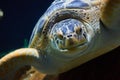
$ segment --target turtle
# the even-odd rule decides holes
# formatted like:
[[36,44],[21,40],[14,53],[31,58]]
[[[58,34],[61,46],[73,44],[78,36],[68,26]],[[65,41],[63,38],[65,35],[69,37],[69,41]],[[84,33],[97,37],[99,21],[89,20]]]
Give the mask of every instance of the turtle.
[[0,80],[14,80],[17,70],[26,65],[29,65],[34,67],[41,72],[46,74],[42,76],[45,77],[45,75],[57,75],[61,73],[63,73],[80,65],[95,58],[104,54],[120,46],[120,29],[119,25],[120,19],[119,13],[120,15],[120,0],[113,0],[115,1],[107,0],[55,0],[46,11],[40,18],[34,28],[31,36],[28,48],[24,48],[18,49],[12,52],[11,52],[0,59]]

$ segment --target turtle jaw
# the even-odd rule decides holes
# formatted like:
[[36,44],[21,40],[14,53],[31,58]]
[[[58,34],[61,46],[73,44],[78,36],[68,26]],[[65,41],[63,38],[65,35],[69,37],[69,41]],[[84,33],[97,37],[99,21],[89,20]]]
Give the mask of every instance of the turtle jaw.
[[[83,46],[87,41],[84,35],[80,34],[73,33],[66,35],[65,35],[64,39],[61,41],[63,42],[59,41],[58,40],[57,44],[59,48],[64,50],[65,49],[70,49],[68,50],[81,46]],[[58,36],[58,38],[59,38],[59,37]]]

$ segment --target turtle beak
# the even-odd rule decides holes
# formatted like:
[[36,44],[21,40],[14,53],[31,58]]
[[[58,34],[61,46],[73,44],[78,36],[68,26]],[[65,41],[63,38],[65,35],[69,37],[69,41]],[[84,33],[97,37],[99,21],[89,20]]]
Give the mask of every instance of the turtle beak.
[[83,45],[84,44],[88,41],[86,39],[83,35],[77,34],[73,34],[75,33],[71,34],[66,36],[66,39],[64,39],[64,44],[65,42],[64,47],[65,48],[72,48]]

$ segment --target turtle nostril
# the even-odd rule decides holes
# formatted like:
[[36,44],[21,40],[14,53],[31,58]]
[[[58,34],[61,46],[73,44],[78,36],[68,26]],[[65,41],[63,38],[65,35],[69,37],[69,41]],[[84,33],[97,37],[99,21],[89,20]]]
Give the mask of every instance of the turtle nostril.
[[69,38],[73,36],[71,34],[66,36],[69,37]]
[[82,33],[82,28],[81,28],[78,26],[74,28],[75,32],[78,34]]

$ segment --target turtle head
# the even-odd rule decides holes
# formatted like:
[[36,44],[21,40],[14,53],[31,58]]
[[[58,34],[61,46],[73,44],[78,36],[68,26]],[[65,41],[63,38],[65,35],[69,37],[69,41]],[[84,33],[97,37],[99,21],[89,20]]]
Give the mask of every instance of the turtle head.
[[93,32],[92,29],[88,28],[90,27],[85,27],[86,25],[77,20],[73,19],[67,19],[62,21],[61,21],[55,24],[52,29],[50,35],[50,36],[52,43],[53,47],[63,51],[73,50],[77,48],[82,51],[86,49],[90,40],[90,37],[88,36],[93,36]]
[[53,42],[54,40],[56,45],[59,49],[69,49],[73,48],[77,46],[81,46],[85,44],[87,42],[85,30],[84,32],[83,27],[84,25],[82,23],[75,21],[77,20],[71,19],[66,19],[68,20],[64,20],[54,25],[54,27],[52,31]]

